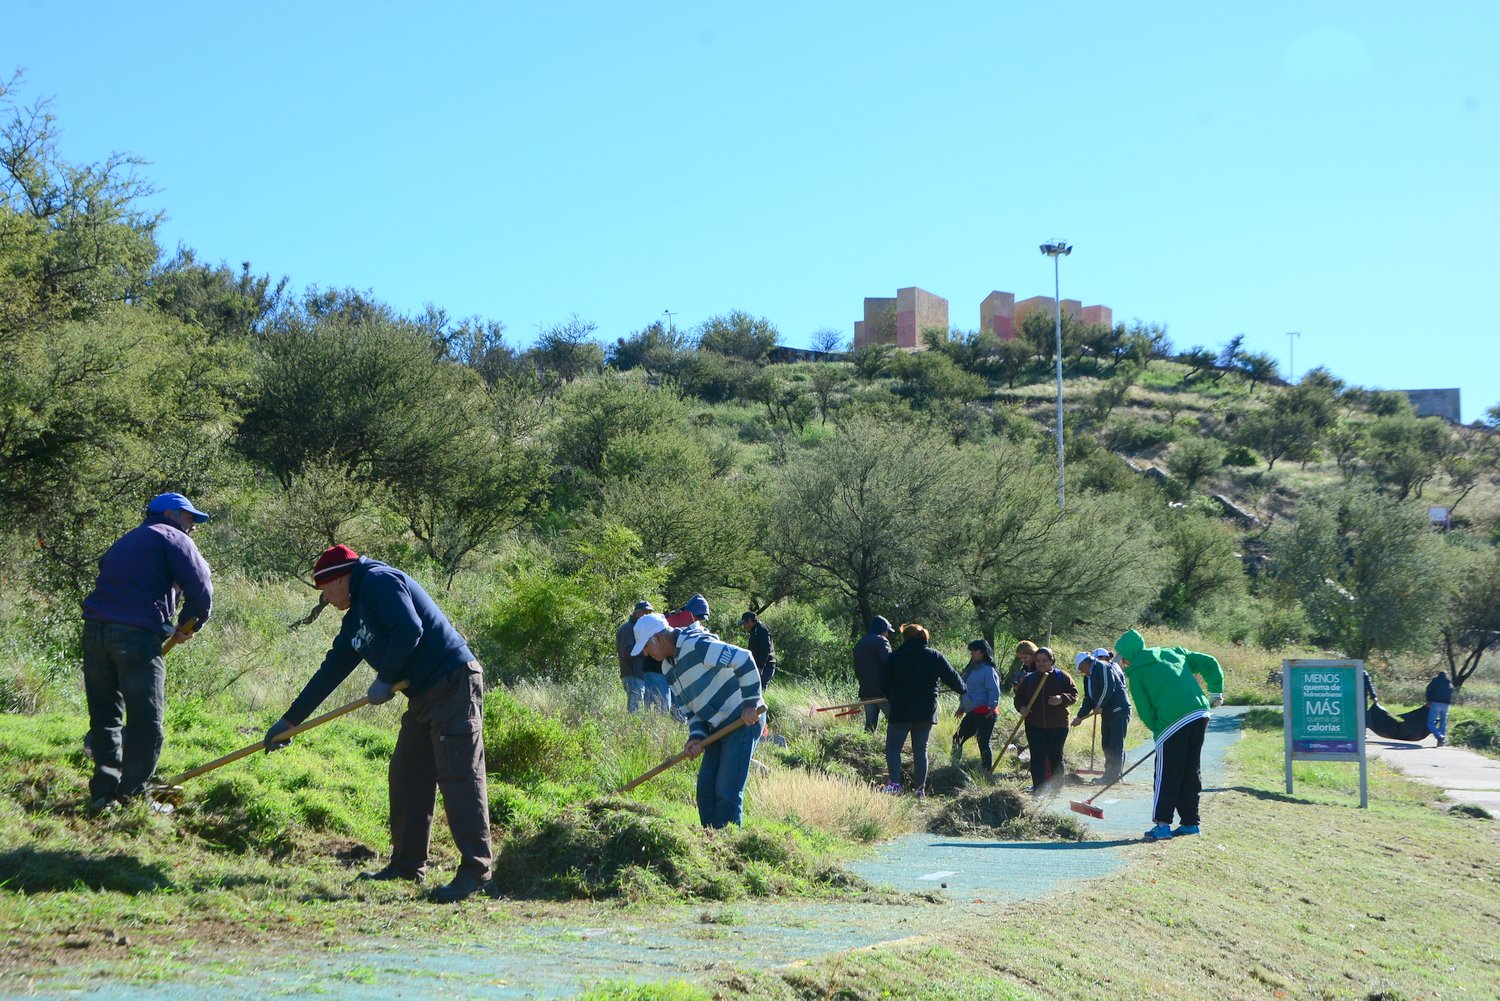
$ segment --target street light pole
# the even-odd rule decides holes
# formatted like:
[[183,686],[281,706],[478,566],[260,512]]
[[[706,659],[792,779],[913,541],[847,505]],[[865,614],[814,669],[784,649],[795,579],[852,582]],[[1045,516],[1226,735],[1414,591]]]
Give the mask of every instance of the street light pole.
[[1294,339],[1299,339],[1302,335],[1298,332],[1287,332],[1289,343],[1289,360],[1288,383],[1294,383],[1295,379],[1294,352]]
[[1058,477],[1058,502],[1060,515],[1065,507],[1065,486],[1063,420],[1063,395],[1060,278],[1060,257],[1070,254],[1073,248],[1061,239],[1040,246],[1041,252],[1054,260],[1055,306],[1055,339],[1057,402],[1056,432]]
[[667,316],[669,323],[669,333],[675,334],[675,326],[673,322],[674,313],[669,310],[664,310],[663,313]]

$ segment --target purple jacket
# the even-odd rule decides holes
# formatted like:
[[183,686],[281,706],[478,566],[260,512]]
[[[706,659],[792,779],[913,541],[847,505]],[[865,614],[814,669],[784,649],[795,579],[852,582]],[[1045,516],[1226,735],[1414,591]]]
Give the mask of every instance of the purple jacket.
[[[95,588],[83,601],[84,619],[141,628],[165,637],[171,634],[175,625],[195,618],[199,629],[209,620],[212,600],[210,570],[190,537],[160,515],[151,515],[139,526],[126,533],[109,548],[99,561],[100,571]],[[176,588],[182,591],[183,603],[178,616]]]

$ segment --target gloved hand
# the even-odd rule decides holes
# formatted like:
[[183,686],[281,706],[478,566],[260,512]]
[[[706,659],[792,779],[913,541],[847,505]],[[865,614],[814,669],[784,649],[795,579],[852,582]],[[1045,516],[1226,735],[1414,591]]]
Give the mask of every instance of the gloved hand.
[[278,741],[282,734],[294,727],[284,718],[276,721],[268,730],[264,739],[266,753],[285,749],[289,744],[291,738],[283,738]]
[[1221,693],[1212,693],[1210,699],[1211,708],[1216,708],[1220,707],[1225,703]]
[[367,693],[370,704],[379,705],[391,700],[394,696],[393,686],[377,678],[370,686]]

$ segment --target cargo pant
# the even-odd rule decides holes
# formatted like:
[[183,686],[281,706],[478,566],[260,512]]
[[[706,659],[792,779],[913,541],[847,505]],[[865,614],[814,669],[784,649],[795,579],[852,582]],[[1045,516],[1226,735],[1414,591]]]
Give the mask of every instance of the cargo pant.
[[492,876],[492,855],[482,728],[483,708],[482,668],[473,660],[409,699],[389,767],[390,818],[392,837],[392,865],[415,876],[425,874],[437,791],[441,790],[449,827],[461,858],[459,869],[485,881]]

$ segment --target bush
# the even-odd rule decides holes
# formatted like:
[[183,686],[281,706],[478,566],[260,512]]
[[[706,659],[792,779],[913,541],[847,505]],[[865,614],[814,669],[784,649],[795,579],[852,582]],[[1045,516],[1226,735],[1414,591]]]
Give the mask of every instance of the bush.
[[1147,420],[1133,419],[1108,427],[1103,434],[1104,443],[1112,450],[1135,454],[1147,452],[1176,440],[1180,430],[1174,426]]
[[506,781],[528,786],[543,778],[564,781],[584,776],[589,770],[589,749],[598,744],[589,721],[581,721],[568,726],[557,716],[543,714],[517,701],[502,688],[496,686],[486,694],[484,733],[487,771],[502,775]]
[[1500,748],[1500,713],[1492,710],[1462,708],[1454,711],[1455,720],[1449,730],[1448,740],[1452,744],[1470,747],[1480,750],[1492,750]]
[[811,607],[789,602],[765,611],[761,617],[776,645],[778,669],[785,668],[788,674],[806,680],[842,680],[848,675],[850,642],[836,633]]
[[1253,448],[1242,444],[1236,444],[1228,448],[1224,456],[1223,465],[1228,467],[1245,468],[1253,468],[1259,466],[1263,461]]

